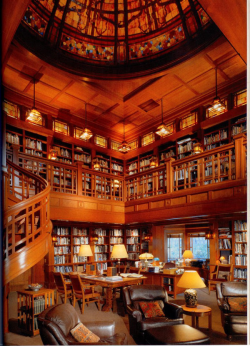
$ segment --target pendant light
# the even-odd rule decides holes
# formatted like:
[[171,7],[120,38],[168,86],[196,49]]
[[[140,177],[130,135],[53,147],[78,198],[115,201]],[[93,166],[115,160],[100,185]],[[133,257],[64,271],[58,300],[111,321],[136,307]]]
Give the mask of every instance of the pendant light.
[[93,166],[94,170],[95,170],[99,171],[101,168],[101,166],[98,158],[94,158],[92,161]]
[[92,131],[86,127],[87,121],[87,103],[85,103],[85,126],[84,130],[80,136],[78,137],[83,140],[88,141],[93,135]]
[[162,117],[162,121],[161,125],[158,126],[156,132],[160,137],[164,137],[170,133],[167,126],[164,124],[163,119],[163,99],[161,99],[161,109]]
[[123,133],[124,139],[122,143],[118,148],[119,151],[125,154],[126,153],[131,150],[131,146],[129,146],[127,142],[125,140],[125,124],[123,121]]
[[215,68],[215,73],[216,89],[216,95],[213,101],[213,102],[212,106],[208,108],[208,111],[214,113],[212,112],[220,113],[226,110],[226,108],[225,104],[221,101],[220,97],[218,97],[217,92],[217,68]]
[[32,109],[28,112],[28,115],[26,119],[27,120],[37,124],[40,124],[42,121],[42,116],[40,112],[36,109],[35,104],[35,87],[36,81],[34,77],[33,81],[34,85],[33,94],[33,105]]
[[194,154],[198,154],[204,151],[203,150],[201,143],[197,142],[198,143],[194,143],[193,148],[193,152]]
[[154,154],[150,159],[149,162],[150,160],[150,168],[155,168],[157,165],[157,158]]

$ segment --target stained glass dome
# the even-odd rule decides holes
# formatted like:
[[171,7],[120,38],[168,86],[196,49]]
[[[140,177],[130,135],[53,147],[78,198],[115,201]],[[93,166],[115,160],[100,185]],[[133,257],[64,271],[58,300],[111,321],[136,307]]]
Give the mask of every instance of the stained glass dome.
[[[18,36],[29,49],[41,55],[43,50],[38,46],[42,41],[50,49],[48,59],[60,60],[59,64],[70,66],[70,71],[76,70],[83,75],[91,69],[92,73],[113,73],[117,74],[130,73],[140,74],[140,72],[152,69],[154,59],[159,60],[154,66],[156,70],[167,64],[172,64],[177,60],[188,57],[191,51],[197,50],[197,47],[202,46],[213,38],[214,28],[208,16],[196,0],[32,0],[25,13],[22,24],[22,28],[19,28]],[[28,29],[30,33],[30,40],[21,32]],[[75,64],[68,64],[74,58]],[[39,40],[34,40],[34,37],[39,37]],[[46,47],[43,51],[46,55]],[[52,46],[55,50],[51,51]]]

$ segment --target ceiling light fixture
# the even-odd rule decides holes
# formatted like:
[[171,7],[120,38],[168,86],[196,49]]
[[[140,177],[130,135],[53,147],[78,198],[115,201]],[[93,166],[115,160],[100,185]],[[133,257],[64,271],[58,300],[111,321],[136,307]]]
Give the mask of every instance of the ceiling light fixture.
[[163,119],[163,99],[161,99],[161,109],[162,117],[162,121],[161,125],[158,126],[156,132],[160,137],[164,137],[170,133],[170,131],[169,131],[167,126],[164,124]]
[[123,153],[125,154],[126,153],[131,150],[131,146],[129,145],[128,144],[125,139],[125,122],[123,122],[123,135],[124,139],[121,145],[119,145],[118,150]]
[[93,135],[92,131],[86,127],[87,121],[87,103],[85,103],[85,126],[84,130],[80,136],[78,137],[83,140],[88,141]]
[[222,112],[226,110],[226,108],[225,104],[221,101],[220,97],[218,97],[217,92],[217,66],[215,69],[215,73],[216,89],[216,95],[213,101],[213,102],[212,106],[208,108],[209,113],[210,112],[214,112],[218,113]]
[[34,123],[40,124],[42,120],[42,116],[40,112],[36,109],[35,104],[35,87],[36,81],[34,77],[33,81],[34,85],[33,94],[33,108],[28,112],[28,116],[27,116],[26,120],[30,121]]

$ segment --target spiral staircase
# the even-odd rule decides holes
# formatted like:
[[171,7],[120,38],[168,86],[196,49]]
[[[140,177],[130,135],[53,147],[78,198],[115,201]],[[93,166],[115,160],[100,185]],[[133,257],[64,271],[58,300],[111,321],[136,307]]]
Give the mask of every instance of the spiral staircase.
[[[8,321],[8,304],[9,282],[35,265],[48,253],[51,242],[51,238],[52,224],[50,220],[50,186],[46,180],[22,168],[7,160],[7,170],[3,172],[3,239],[3,274],[4,300],[4,321]],[[8,323],[4,323],[6,330]]]

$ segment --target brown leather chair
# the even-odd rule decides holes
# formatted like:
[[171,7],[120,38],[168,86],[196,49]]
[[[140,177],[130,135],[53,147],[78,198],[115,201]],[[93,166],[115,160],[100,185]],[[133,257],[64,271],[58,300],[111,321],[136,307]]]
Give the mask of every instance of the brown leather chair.
[[224,282],[216,285],[216,290],[217,302],[221,312],[221,319],[223,327],[229,341],[233,335],[247,335],[247,308],[246,304],[247,296],[247,284],[242,282]]
[[[146,343],[145,336],[145,331],[153,328],[172,325],[179,324],[183,324],[184,322],[182,317],[183,313],[183,309],[179,305],[172,303],[168,303],[168,295],[164,287],[157,285],[131,285],[133,286],[124,287],[123,290],[124,305],[128,314],[129,319],[129,323],[130,333],[133,337],[137,343],[142,344]],[[145,318],[143,313],[139,306],[139,302],[152,302],[157,301],[162,309],[166,317],[157,317]]]
[[[42,341],[44,345],[91,345],[91,343],[80,343],[75,340],[72,336],[70,332],[77,324],[81,322],[79,317],[73,306],[69,304],[62,304],[58,305],[51,306],[42,312],[38,317],[38,324]],[[110,321],[97,322],[93,322],[83,323],[87,328],[100,337],[100,341],[94,344],[97,345],[107,344],[112,345],[127,345],[127,337],[125,333],[119,333],[115,334],[115,321]]]

